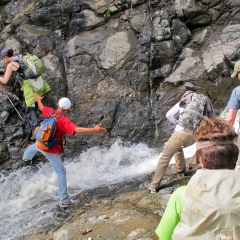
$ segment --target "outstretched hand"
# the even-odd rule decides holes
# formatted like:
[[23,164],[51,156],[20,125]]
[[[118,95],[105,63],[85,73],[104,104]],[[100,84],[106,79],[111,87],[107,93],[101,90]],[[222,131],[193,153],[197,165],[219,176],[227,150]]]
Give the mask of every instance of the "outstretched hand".
[[36,93],[34,93],[34,100],[35,98],[36,102],[41,101],[44,97],[45,96],[41,96]]
[[44,106],[41,100],[45,97],[39,95],[36,93],[34,93],[34,97],[35,101],[38,103],[39,110],[40,108],[41,112]]
[[94,129],[96,132],[97,133],[104,133],[108,130],[105,128],[101,127],[101,124],[97,124],[94,128]]

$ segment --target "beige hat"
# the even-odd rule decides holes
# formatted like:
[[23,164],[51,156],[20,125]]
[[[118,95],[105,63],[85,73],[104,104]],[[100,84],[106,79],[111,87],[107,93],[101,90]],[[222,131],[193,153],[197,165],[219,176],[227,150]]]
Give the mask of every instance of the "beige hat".
[[234,71],[231,76],[232,78],[236,76],[239,71],[240,73],[240,61],[238,61],[234,66]]

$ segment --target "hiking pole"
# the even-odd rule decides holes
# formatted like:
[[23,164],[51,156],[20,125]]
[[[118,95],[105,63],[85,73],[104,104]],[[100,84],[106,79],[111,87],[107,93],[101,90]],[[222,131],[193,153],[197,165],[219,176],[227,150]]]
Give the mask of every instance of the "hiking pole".
[[11,100],[8,95],[6,91],[0,82],[0,86],[2,91],[8,99],[11,104],[14,108],[18,115],[21,119],[24,123],[24,120],[17,109],[16,108]]

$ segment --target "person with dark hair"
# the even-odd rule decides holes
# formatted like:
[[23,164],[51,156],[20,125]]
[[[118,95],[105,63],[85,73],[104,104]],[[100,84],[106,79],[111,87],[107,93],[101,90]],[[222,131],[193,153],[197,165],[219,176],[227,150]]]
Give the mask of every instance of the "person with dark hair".
[[0,77],[0,82],[4,84],[7,84],[13,72],[16,72],[21,79],[22,80],[21,85],[21,90],[23,91],[26,105],[27,107],[26,111],[32,130],[39,125],[38,122],[36,113],[34,109],[35,107],[35,100],[33,95],[35,91],[37,93],[41,96],[50,91],[51,89],[47,82],[41,77],[41,76],[35,79],[28,79],[26,75],[25,77],[25,72],[22,64],[19,64],[22,62],[19,57],[19,56],[14,55],[14,53],[13,49],[4,48],[1,52],[1,58],[7,65],[5,73],[3,77]]
[[67,190],[66,171],[64,166],[59,155],[63,153],[63,149],[64,133],[72,135],[76,133],[84,134],[91,133],[97,133],[99,134],[104,133],[108,130],[100,125],[102,124],[98,124],[92,128],[87,128],[78,126],[69,119],[66,115],[69,110],[71,106],[71,100],[65,97],[60,99],[58,103],[58,108],[54,111],[53,107],[44,106],[42,102],[43,97],[40,96],[36,93],[34,93],[34,96],[39,108],[42,112],[45,118],[49,117],[53,111],[55,116],[60,115],[56,120],[56,131],[53,137],[57,139],[57,144],[50,148],[46,150],[41,149],[37,142],[31,145],[24,151],[23,160],[24,162],[32,161],[33,157],[38,153],[36,152],[41,152],[48,160],[54,169],[57,175],[58,179],[59,193],[60,199],[59,206],[64,208],[65,207],[70,207],[74,206],[78,203],[70,198]]
[[196,131],[194,135],[196,142],[196,155],[200,162],[202,169],[197,170],[186,186],[182,186],[176,189],[170,198],[162,218],[156,230],[156,233],[160,240],[179,240],[192,239],[196,240],[205,239],[238,239],[240,235],[240,223],[239,219],[240,211],[240,189],[238,185],[240,178],[240,173],[234,170],[239,152],[236,142],[238,136],[232,127],[224,120],[220,118],[203,120],[201,124]]

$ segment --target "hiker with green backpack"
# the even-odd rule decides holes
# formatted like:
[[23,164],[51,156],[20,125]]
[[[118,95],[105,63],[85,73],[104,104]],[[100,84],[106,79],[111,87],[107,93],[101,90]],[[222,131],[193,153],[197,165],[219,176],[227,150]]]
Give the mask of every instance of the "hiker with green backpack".
[[208,98],[202,94],[198,94],[192,91],[187,91],[182,97],[180,101],[176,104],[167,112],[166,116],[170,122],[176,125],[175,129],[170,138],[166,144],[158,162],[156,170],[152,181],[150,185],[149,190],[151,190],[151,193],[156,193],[160,188],[160,184],[163,177],[166,171],[170,161],[173,156],[175,157],[175,161],[176,169],[174,172],[178,174],[185,173],[186,169],[186,164],[183,149],[190,146],[194,144],[195,142],[193,134],[196,129],[200,124],[202,120],[215,117],[212,105]]
[[1,58],[7,65],[5,73],[3,77],[0,77],[0,83],[7,84],[12,74],[12,72],[16,72],[21,79],[22,80],[21,85],[21,90],[23,91],[26,105],[28,109],[27,110],[28,119],[32,129],[39,125],[38,124],[36,113],[34,109],[35,105],[34,92],[38,93],[41,96],[50,91],[51,89],[48,84],[41,76],[44,70],[44,65],[42,61],[37,56],[30,54],[24,55],[20,54],[18,55],[14,55],[14,51],[12,49],[4,48],[1,52]]

